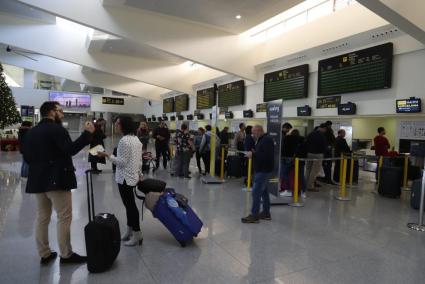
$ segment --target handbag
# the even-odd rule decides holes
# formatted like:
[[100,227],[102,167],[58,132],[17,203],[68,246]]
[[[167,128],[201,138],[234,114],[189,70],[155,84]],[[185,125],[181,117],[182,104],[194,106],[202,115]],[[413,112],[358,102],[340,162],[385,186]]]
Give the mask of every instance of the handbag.
[[166,183],[164,181],[156,179],[148,178],[147,179],[139,180],[138,184],[137,185],[137,189],[142,192],[146,194],[150,192],[162,192],[164,191],[166,187]]

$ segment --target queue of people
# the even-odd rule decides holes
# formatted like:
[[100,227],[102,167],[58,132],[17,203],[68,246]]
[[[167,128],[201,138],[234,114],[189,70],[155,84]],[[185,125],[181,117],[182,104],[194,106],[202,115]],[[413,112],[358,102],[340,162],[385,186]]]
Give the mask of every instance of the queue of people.
[[[58,239],[61,263],[85,263],[87,258],[76,253],[72,250],[70,234],[72,215],[72,189],[77,187],[75,171],[71,157],[87,146],[93,147],[104,144],[105,135],[102,130],[100,123],[85,122],[83,133],[73,142],[67,130],[62,126],[63,111],[57,102],[46,102],[40,107],[41,122],[30,131],[32,125],[23,122],[19,135],[23,160],[22,176],[29,176],[25,192],[36,195],[37,205],[36,242],[41,264],[47,264],[56,258],[58,254],[49,247],[48,231],[52,210],[56,210],[58,221]],[[306,191],[318,191],[317,177],[322,167],[325,175],[320,181],[330,183],[339,180],[340,161],[335,162],[333,180],[327,176],[332,168],[332,162],[323,164],[323,158],[338,156],[352,152],[345,139],[346,131],[340,128],[335,138],[331,127],[332,123],[329,121],[320,125],[304,138],[291,124],[285,123],[282,127],[281,156],[280,172],[282,195],[289,197],[294,186],[294,158],[308,158],[313,160],[300,161],[299,166],[300,187],[302,196],[306,198]],[[134,189],[143,176],[141,171],[142,155],[147,149],[150,137],[147,122],[141,122],[137,130],[131,116],[119,116],[114,126],[121,135],[115,155],[102,151],[89,156],[92,172],[97,173],[101,172],[97,167],[97,163],[105,163],[106,159],[116,166],[115,179],[126,214],[127,228],[121,238],[125,246],[142,245],[143,239],[139,218],[139,210],[135,201]],[[241,218],[241,223],[258,223],[262,220],[271,220],[269,192],[267,185],[274,168],[274,141],[264,130],[261,125],[247,126],[241,123],[233,145],[248,158],[252,158],[253,166],[252,208],[248,216]],[[191,178],[189,167],[191,158],[195,155],[199,174],[210,173],[210,154],[213,134],[211,125],[201,126],[195,134],[190,132],[187,124],[183,123],[173,139],[175,147],[174,163],[176,177]],[[156,168],[160,163],[161,157],[164,170],[171,157],[169,147],[171,136],[165,122],[160,122],[158,128],[154,129],[152,136],[155,140],[156,160]],[[387,155],[389,147],[384,128],[380,127],[374,140],[376,155]],[[222,132],[216,132],[216,155],[223,141],[228,146],[230,142],[228,128],[224,128]]]

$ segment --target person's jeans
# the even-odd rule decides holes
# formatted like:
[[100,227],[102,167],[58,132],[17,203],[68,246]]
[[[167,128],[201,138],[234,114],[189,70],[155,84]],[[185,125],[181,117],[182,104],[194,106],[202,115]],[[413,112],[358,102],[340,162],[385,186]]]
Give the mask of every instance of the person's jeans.
[[304,162],[300,162],[299,165],[299,177],[301,180],[301,188],[302,192],[306,192],[306,186],[305,171],[305,167]]
[[178,163],[179,163],[177,175],[180,176],[188,177],[189,175],[189,166],[190,160],[192,155],[190,151],[186,151],[182,152],[178,152],[179,160],[178,158]]
[[29,166],[28,163],[27,163],[23,160],[22,159],[21,172],[21,177],[26,177],[24,178],[28,177],[29,170]]
[[155,145],[156,153],[156,166],[158,169],[160,161],[160,157],[162,156],[163,160],[163,164],[164,170],[167,166],[168,154],[168,145],[166,144],[157,144]]
[[198,169],[200,174],[202,173],[201,160],[201,155],[199,151],[199,149],[197,149],[196,152],[196,161]]
[[124,184],[118,184],[119,192],[123,203],[126,209],[127,222],[127,226],[131,227],[135,232],[140,231],[139,211],[138,210],[135,200],[134,191],[133,192],[134,186],[128,186],[124,180]]
[[208,151],[202,154],[202,158],[204,162],[205,168],[205,173],[210,173],[210,151]]
[[292,163],[291,159],[288,159],[284,158],[281,160],[280,169],[280,178],[283,180],[283,184],[281,185],[281,189],[288,190],[290,190],[290,172],[292,168]]
[[[322,163],[321,161],[307,161],[306,169],[307,175],[307,188],[312,190],[315,186],[314,185],[317,175],[319,174]],[[308,152],[307,157],[307,158],[316,159],[321,159],[325,156],[323,154],[309,153]]]
[[52,207],[55,211],[57,216],[57,236],[59,247],[61,257],[66,258],[70,257],[73,253],[71,243],[70,230],[72,219],[72,198],[71,191],[59,190],[35,194],[37,202],[37,212],[36,235],[36,240],[38,251],[40,257],[48,257],[52,252],[49,245],[49,240],[48,227],[51,219]]
[[270,199],[268,190],[267,186],[271,173],[261,172],[256,172],[254,176],[254,181],[252,191],[252,198],[253,200],[251,214],[256,217],[259,213],[261,200],[263,203],[263,212],[267,214],[270,213]]

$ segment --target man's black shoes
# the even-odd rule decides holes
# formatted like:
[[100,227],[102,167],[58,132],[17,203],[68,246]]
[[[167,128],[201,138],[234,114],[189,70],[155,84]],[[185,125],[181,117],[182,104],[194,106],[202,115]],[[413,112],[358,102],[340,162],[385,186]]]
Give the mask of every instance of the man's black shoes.
[[255,216],[250,214],[250,215],[246,216],[248,217],[241,218],[241,222],[244,223],[259,223],[260,219],[258,216]]
[[87,262],[87,257],[85,256],[81,256],[76,253],[73,253],[70,257],[66,258],[60,258],[60,263],[63,264],[78,264]]
[[46,265],[56,258],[57,257],[57,253],[53,251],[52,251],[49,256],[45,257],[42,257],[40,261],[40,264],[45,265]]

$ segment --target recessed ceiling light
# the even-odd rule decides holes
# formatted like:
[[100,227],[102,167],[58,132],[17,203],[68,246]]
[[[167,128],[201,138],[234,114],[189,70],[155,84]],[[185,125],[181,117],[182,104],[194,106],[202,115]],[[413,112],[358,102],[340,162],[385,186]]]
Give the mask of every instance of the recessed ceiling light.
[[242,18],[242,16],[240,15],[236,15],[235,18],[238,19],[238,20]]

